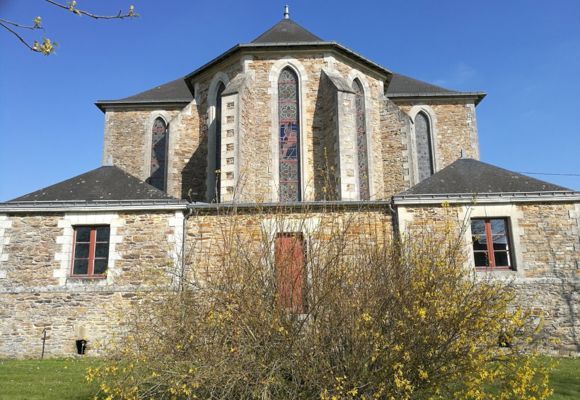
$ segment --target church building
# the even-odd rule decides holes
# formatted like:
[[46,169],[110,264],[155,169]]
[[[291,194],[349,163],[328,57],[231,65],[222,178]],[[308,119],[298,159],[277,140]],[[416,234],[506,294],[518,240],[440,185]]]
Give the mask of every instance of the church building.
[[[514,283],[520,301],[544,319],[543,352],[557,354],[580,354],[580,192],[515,173],[480,161],[476,109],[485,96],[484,92],[463,92],[442,88],[392,71],[338,43],[322,39],[290,19],[287,9],[282,20],[250,42],[236,45],[185,76],[133,96],[95,103],[104,115],[103,165],[86,173],[0,204],[0,358],[24,358],[41,356],[62,357],[77,354],[77,341],[86,340],[88,355],[106,353],[107,343],[124,330],[126,310],[141,299],[179,287],[190,271],[200,267],[209,272],[219,256],[213,250],[224,241],[223,227],[234,212],[243,211],[247,235],[269,235],[274,240],[273,254],[283,250],[289,241],[314,242],[321,239],[315,234],[327,218],[361,220],[370,218],[377,231],[394,237],[421,229],[436,231],[444,225],[463,226],[468,266],[477,274],[490,274]],[[195,261],[185,255],[191,248],[208,250]],[[282,209],[287,216],[282,224],[272,222]],[[299,267],[307,286],[308,264]],[[300,311],[301,305],[292,293],[293,309]],[[297,253],[294,263],[304,264],[305,256]],[[297,223],[308,212],[307,222]]]

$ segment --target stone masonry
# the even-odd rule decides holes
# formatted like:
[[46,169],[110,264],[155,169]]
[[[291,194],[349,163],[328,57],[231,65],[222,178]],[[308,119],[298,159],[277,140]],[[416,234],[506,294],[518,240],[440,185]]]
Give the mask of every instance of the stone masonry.
[[[175,273],[177,254],[181,254],[181,213],[167,212],[150,212],[146,213],[118,212],[104,215],[80,213],[36,214],[25,214],[3,215],[0,220],[12,222],[4,234],[5,244],[0,268],[5,274],[0,283],[0,358],[39,358],[41,353],[43,330],[47,328],[46,355],[50,357],[72,356],[76,353],[75,340],[88,339],[88,354],[98,355],[108,350],[113,339],[122,332],[132,306],[144,298],[150,299],[176,286],[178,277]],[[109,269],[104,279],[82,279],[70,277],[72,242],[66,240],[68,221],[71,217],[73,221],[101,221],[108,220],[111,224],[111,236]],[[63,280],[60,275],[62,254],[67,254],[64,263],[66,269]],[[113,234],[113,225],[118,227]]]
[[[413,124],[409,112],[423,104],[431,110],[433,140],[435,144],[436,169],[440,170],[461,156],[479,158],[474,103],[455,101],[427,100],[423,103],[398,101],[394,103],[385,97],[383,81],[376,74],[345,57],[330,53],[294,52],[290,58],[286,53],[272,53],[228,59],[206,70],[194,79],[195,100],[182,109],[118,107],[106,110],[104,161],[112,157],[113,163],[142,179],[149,176],[151,125],[157,115],[165,118],[169,124],[168,193],[178,198],[206,202],[209,179],[213,180],[208,162],[208,146],[212,146],[215,129],[215,85],[220,81],[230,88],[230,82],[244,81],[235,91],[225,90],[230,99],[222,102],[223,106],[234,102],[236,117],[232,116],[233,127],[228,128],[227,109],[222,114],[222,144],[233,138],[230,149],[222,148],[222,177],[224,201],[232,201],[234,192],[238,193],[236,200],[244,202],[268,202],[277,200],[277,126],[276,78],[283,67],[292,66],[300,77],[300,102],[302,149],[302,180],[305,201],[330,197],[322,192],[335,192],[327,170],[321,165],[335,163],[324,158],[336,150],[330,143],[349,143],[352,128],[347,129],[348,119],[328,120],[326,115],[349,116],[350,112],[339,112],[347,103],[348,93],[340,90],[335,96],[328,96],[326,86],[333,84],[323,76],[329,74],[351,88],[355,78],[361,82],[365,92],[366,123],[369,140],[369,174],[372,199],[385,199],[417,183],[413,167],[414,148],[411,144]],[[333,166],[342,175],[331,179],[344,186],[337,195],[340,200],[356,200],[358,195],[354,178],[358,172],[344,164]],[[353,161],[352,156],[339,151],[334,157],[342,157],[339,164]]]
[[516,289],[518,303],[533,309],[536,314],[544,320],[544,327],[542,331],[542,346],[544,351],[563,355],[578,354],[580,350],[580,307],[579,282],[580,238],[578,234],[580,223],[577,217],[577,204],[563,202],[550,204],[542,203],[490,204],[454,205],[452,201],[450,205],[399,206],[398,211],[398,218],[400,229],[412,238],[414,234],[428,232],[462,234],[464,239],[468,266],[474,266],[469,219],[473,217],[507,217],[510,225],[512,245],[512,254],[516,270],[487,272],[478,272],[478,274],[491,273],[493,277],[511,282]]

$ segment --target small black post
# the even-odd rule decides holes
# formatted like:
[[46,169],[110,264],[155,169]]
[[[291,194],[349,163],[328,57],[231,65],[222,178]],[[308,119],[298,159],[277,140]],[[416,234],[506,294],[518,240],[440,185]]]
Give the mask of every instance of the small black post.
[[45,348],[46,336],[47,330],[45,327],[43,330],[43,336],[41,340],[42,340],[42,349],[41,360],[42,360],[44,356]]

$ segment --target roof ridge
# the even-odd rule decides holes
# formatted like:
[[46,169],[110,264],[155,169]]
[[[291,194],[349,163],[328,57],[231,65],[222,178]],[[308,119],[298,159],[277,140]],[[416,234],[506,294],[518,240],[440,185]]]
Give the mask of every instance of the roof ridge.
[[[287,18],[284,18],[250,42],[251,43],[270,43],[293,42],[323,42],[324,40],[319,37],[291,19]],[[298,40],[285,40],[284,38],[293,38],[298,37]]]

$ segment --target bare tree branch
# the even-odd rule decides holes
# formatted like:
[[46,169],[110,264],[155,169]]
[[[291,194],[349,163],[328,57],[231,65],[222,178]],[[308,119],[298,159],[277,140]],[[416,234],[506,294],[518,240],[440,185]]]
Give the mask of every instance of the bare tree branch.
[[[36,30],[40,29],[45,30],[42,26],[42,18],[38,15],[33,21],[33,25],[27,25],[0,18],[0,25],[14,36],[25,46],[32,51],[46,55],[52,54],[57,46],[57,43],[48,38],[43,38],[42,42],[35,41],[31,42],[26,39],[18,30]],[[64,4],[54,0],[44,0],[48,3],[54,6],[71,12],[76,15],[84,15],[94,19],[102,19],[107,20],[133,18],[138,17],[133,5],[130,6],[127,12],[120,11],[116,14],[112,15],[100,15],[84,10],[77,8],[77,0],[68,1]]]
[[41,29],[40,23],[40,19],[38,23],[37,24],[37,19],[35,19],[35,25],[24,25],[7,20],[3,18],[0,18],[0,22],[6,24],[11,25],[18,28],[27,29],[32,30]]
[[24,39],[20,34],[9,27],[5,24],[6,20],[0,19],[0,26],[1,26],[5,29],[11,33],[24,45],[31,50],[36,52],[40,51],[36,49],[27,43]]
[[100,15],[94,14],[85,10],[80,9],[76,7],[77,2],[73,0],[69,2],[65,5],[53,0],[44,0],[47,2],[55,6],[72,12],[77,15],[84,15],[94,19],[118,19],[133,18],[138,16],[134,11],[134,7],[132,4],[129,8],[128,12],[124,13],[120,10],[116,15]]

